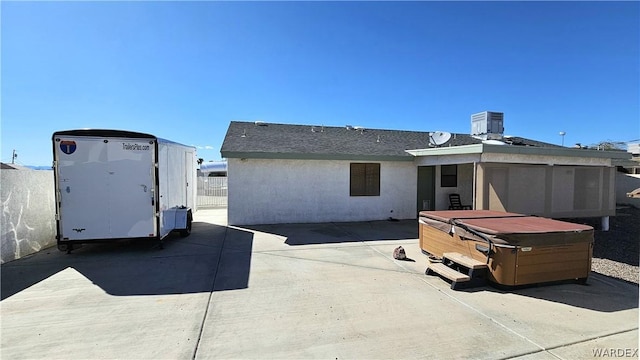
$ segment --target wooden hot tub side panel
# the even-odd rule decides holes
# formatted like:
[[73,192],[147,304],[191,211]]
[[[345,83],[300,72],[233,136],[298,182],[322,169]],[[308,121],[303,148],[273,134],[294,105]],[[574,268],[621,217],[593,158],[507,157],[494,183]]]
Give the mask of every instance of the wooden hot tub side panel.
[[[479,261],[486,262],[486,256],[482,253],[476,250],[474,245],[479,242],[471,241],[464,241],[456,234],[452,235],[442,231],[421,223],[419,228],[420,244],[421,249],[437,257],[441,258],[445,252],[457,252]],[[486,242],[482,244],[486,246]]]
[[516,273],[516,282],[512,285],[520,285],[571,279],[587,278],[591,270],[592,244],[591,242],[534,247],[529,251],[522,251],[522,248],[518,249]]
[[506,285],[514,285],[516,276],[517,250],[515,247],[495,245],[493,249],[493,254],[489,262],[489,280],[496,283]]

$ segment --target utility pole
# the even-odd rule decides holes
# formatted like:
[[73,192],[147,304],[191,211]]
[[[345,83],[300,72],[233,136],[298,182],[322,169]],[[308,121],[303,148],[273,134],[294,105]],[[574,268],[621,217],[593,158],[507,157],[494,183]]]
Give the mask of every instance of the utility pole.
[[12,160],[11,163],[14,164],[15,162],[15,158],[17,158],[16,150],[14,148],[12,156]]

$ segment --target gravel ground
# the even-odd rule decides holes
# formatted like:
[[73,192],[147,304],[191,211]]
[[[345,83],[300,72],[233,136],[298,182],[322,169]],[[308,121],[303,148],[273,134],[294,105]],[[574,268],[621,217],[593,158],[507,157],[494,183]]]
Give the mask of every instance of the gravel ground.
[[601,226],[601,218],[577,219],[565,219],[567,221],[589,225],[596,229],[594,234],[595,240],[592,265],[592,271],[615,278],[638,284],[640,277],[640,270],[639,266],[640,256],[640,209],[628,206],[619,206],[616,211],[616,216],[610,217],[610,230],[605,232],[600,230]]

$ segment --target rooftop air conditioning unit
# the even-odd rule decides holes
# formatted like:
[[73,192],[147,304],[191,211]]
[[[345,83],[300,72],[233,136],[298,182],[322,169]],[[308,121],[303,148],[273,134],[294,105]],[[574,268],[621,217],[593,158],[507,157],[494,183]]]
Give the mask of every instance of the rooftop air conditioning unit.
[[501,139],[504,132],[503,122],[504,118],[504,113],[486,111],[481,113],[471,114],[471,135],[483,138],[484,140]]

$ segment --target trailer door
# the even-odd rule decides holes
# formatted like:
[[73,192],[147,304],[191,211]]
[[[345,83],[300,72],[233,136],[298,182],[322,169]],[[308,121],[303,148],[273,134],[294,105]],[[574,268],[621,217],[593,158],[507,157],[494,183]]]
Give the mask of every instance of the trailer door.
[[197,179],[193,177],[194,171],[194,153],[191,151],[185,151],[185,175],[186,183],[185,192],[186,190],[185,199],[185,204],[186,206],[195,210],[194,193],[195,189],[194,189],[197,185]]
[[72,240],[101,239],[109,237],[108,207],[107,158],[107,149],[103,142],[95,139],[64,136],[66,137],[56,138],[54,145],[54,156],[56,161],[57,193],[60,232],[61,240]]
[[156,237],[155,225],[154,187],[155,141],[148,139],[108,139],[107,146],[108,168],[107,179],[109,191],[109,206],[110,232],[112,238]]
[[154,178],[155,142],[149,139],[77,137],[62,136],[56,141],[55,148],[56,168],[58,181],[59,219],[61,240],[80,240],[149,237],[155,236]]

